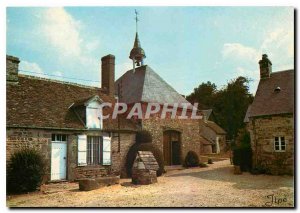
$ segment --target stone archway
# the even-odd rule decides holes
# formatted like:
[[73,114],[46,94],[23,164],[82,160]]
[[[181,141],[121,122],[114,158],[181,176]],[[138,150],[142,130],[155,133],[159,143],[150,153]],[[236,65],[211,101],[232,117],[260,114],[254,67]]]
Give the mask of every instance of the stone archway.
[[168,130],[163,132],[163,148],[164,164],[167,165],[180,165],[181,163],[181,133],[178,131],[172,130]]

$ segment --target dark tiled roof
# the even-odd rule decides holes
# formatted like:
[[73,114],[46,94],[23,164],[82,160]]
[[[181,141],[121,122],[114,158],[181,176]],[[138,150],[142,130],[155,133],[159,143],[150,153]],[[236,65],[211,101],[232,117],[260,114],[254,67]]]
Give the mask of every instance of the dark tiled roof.
[[120,95],[119,93],[120,102],[131,103],[144,102],[161,103],[159,104],[166,103],[189,103],[188,101],[167,83],[156,73],[148,66],[144,65],[135,69],[134,73],[132,69],[128,71],[116,81],[115,86],[115,91],[118,91],[118,84],[120,88]]
[[[249,113],[249,117],[261,116],[266,115],[272,115],[288,113],[294,113],[294,70],[287,70],[283,71],[271,73],[270,78],[262,79],[260,80],[255,97],[250,109]],[[280,88],[280,91],[275,91],[276,88]]]
[[[13,84],[7,84],[6,89],[7,89],[6,110],[7,108],[6,117],[7,115],[6,125],[10,127],[17,126],[47,128],[59,128],[84,129],[84,125],[78,118],[74,111],[70,108],[72,104],[82,102],[89,99],[94,96],[98,95],[104,102],[109,102],[114,103],[114,100],[102,92],[100,88],[83,86],[84,85],[77,85],[64,82],[50,80],[29,76],[19,75],[19,81],[17,85]],[[106,119],[108,120],[104,120],[104,129],[113,129],[117,128],[117,120]],[[123,128],[127,128],[123,125],[134,127],[132,121],[121,121]]]
[[209,109],[205,110],[200,110],[200,111],[203,115],[204,116],[205,116],[207,120],[208,120],[212,112],[212,109]]
[[202,136],[200,136],[200,140],[201,144],[206,145],[211,145],[215,143],[206,138]]
[[207,121],[206,123],[206,127],[207,126],[213,130],[218,134],[226,134],[225,130],[224,130],[218,125],[214,122],[212,121]]
[[[146,169],[148,170],[152,170],[157,171],[159,168],[159,166],[152,152],[150,151],[138,151],[138,153],[135,161],[142,161],[144,164]],[[137,168],[137,165],[136,166]]]

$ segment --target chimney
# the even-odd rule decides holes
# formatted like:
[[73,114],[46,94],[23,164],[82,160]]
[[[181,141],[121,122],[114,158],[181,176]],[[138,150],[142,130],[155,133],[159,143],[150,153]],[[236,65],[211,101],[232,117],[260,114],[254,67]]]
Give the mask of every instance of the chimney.
[[108,95],[111,97],[114,97],[114,86],[115,76],[114,78],[115,72],[115,56],[110,54],[109,55],[102,57],[101,62],[102,60],[102,88],[106,90]]
[[20,61],[19,58],[12,56],[6,55],[6,81],[9,83],[17,83],[18,81],[18,75],[19,65]]
[[261,79],[268,78],[269,78],[271,73],[272,73],[272,64],[270,60],[268,58],[267,54],[263,54],[262,57],[263,58],[259,61],[260,71],[260,77]]

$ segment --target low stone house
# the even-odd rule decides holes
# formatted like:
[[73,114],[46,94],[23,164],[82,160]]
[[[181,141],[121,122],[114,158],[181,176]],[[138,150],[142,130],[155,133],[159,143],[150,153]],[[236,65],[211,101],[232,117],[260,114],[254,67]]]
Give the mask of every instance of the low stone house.
[[272,72],[272,64],[267,55],[263,55],[261,60],[259,61],[260,69],[260,80],[253,103],[249,106],[244,120],[247,124],[247,129],[249,130],[251,139],[251,145],[253,153],[253,167],[263,167],[269,174],[293,174],[294,168],[294,70],[289,70],[274,72]]
[[223,152],[227,150],[226,143],[226,132],[218,125],[213,121],[210,121],[209,118],[212,114],[212,110],[211,109],[209,110],[201,110],[202,115],[203,113],[203,118],[200,122],[200,133],[203,142],[201,148],[201,152],[207,154],[215,153],[216,154]]
[[[7,165],[9,165],[11,155],[17,151],[25,147],[30,147],[39,150],[46,162],[46,173],[43,182],[66,180],[74,180],[78,178],[101,176],[111,174],[120,174],[125,172],[125,159],[129,148],[135,141],[136,124],[130,120],[126,120],[121,117],[116,120],[108,119],[102,120],[99,104],[103,102],[107,102],[114,103],[115,101],[109,82],[111,76],[105,76],[109,73],[114,73],[114,56],[110,55],[102,58],[102,85],[103,89],[97,87],[93,87],[19,74],[18,69],[19,59],[12,56],[6,56],[6,75],[7,79],[6,92],[6,110],[6,155]],[[104,108],[103,112],[109,110]]]

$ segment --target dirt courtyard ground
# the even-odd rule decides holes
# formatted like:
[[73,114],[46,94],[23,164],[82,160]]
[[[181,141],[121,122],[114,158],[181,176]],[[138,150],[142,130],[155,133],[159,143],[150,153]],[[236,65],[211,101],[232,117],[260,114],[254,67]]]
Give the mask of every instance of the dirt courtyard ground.
[[7,206],[12,207],[270,207],[294,207],[294,192],[293,177],[289,176],[252,175],[248,173],[244,173],[241,175],[233,175],[233,166],[229,164],[229,160],[224,160],[215,163],[206,168],[199,168],[170,171],[163,176],[158,178],[158,183],[144,186],[138,186],[132,185],[130,179],[122,179],[120,185],[111,186],[88,192],[79,192],[77,183],[63,183],[46,185],[46,192],[36,192],[23,195],[16,195],[7,197]]

